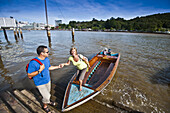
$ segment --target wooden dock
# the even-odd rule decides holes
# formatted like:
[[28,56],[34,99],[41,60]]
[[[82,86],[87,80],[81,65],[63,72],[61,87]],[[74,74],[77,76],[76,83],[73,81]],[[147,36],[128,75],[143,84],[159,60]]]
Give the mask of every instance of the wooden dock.
[[[24,89],[14,89],[16,90],[0,92],[0,113],[44,113],[46,112],[42,109],[42,105],[41,100],[42,98],[39,93],[37,89],[30,89],[32,90]],[[68,113],[111,113],[124,112],[124,113],[135,112],[131,109],[125,109],[127,108],[117,106],[110,108],[104,105],[99,103],[92,99],[78,107],[72,110],[67,112]],[[49,107],[52,112],[53,113],[59,113],[61,112],[62,104],[65,92],[66,86],[65,86],[61,83],[57,84],[52,84],[52,89],[51,93],[52,95],[51,100],[56,102],[58,106],[54,107],[53,107],[49,105]]]
[[[45,112],[42,108],[41,98],[42,99],[37,89],[33,89],[29,90],[25,89],[16,89],[12,91],[5,91],[0,93],[0,113],[45,113]],[[67,112],[69,113],[108,113],[115,113],[117,112],[113,109],[107,107],[94,101],[95,100],[90,100],[90,103],[86,103],[81,106],[74,109],[70,111]],[[61,111],[62,102],[64,97],[65,90],[65,86],[64,86],[57,84],[52,84],[52,89],[51,93],[52,95],[51,100],[56,102],[57,103],[58,103],[56,107],[53,107],[49,105],[50,110],[54,113],[60,113]],[[96,107],[98,106],[99,108]]]

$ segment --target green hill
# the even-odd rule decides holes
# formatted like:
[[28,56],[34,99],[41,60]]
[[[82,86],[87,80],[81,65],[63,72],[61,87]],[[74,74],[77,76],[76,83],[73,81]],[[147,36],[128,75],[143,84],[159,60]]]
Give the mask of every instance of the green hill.
[[164,31],[166,31],[170,30],[170,13],[163,13],[161,14],[157,14],[145,16],[139,17],[133,18],[135,19],[126,20],[123,18],[117,17],[119,18],[110,17],[112,18],[105,20],[107,21],[99,20],[98,20],[94,18],[93,19],[92,21],[84,21],[82,22],[70,21],[68,25],[64,24],[60,24],[59,29],[69,29],[74,28],[78,30],[91,29],[94,31],[102,30],[105,31],[129,31],[146,32]]
[[132,26],[133,24],[133,29],[131,30],[135,30],[134,29],[136,30],[149,31],[155,31],[166,30],[170,29],[170,13],[165,13],[163,14],[156,14],[143,17],[137,17],[128,21]]

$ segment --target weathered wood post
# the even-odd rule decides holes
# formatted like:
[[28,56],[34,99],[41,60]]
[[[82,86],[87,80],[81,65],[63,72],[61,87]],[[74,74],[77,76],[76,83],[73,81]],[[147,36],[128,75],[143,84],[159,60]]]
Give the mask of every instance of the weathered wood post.
[[49,43],[51,43],[51,36],[50,29],[51,28],[47,27],[47,35]]
[[75,42],[74,37],[74,28],[72,28],[72,42]]
[[22,40],[23,38],[22,29],[20,28],[19,27],[21,38]]
[[19,30],[20,29],[16,28],[18,39],[19,37]]
[[8,37],[7,36],[6,29],[4,28],[2,28],[3,30],[6,41],[9,43]]
[[14,36],[16,41],[18,41],[16,33],[16,29],[14,27],[13,32],[14,30]]
[[45,1],[45,7],[46,17],[47,29],[46,27],[47,35],[49,43],[51,43],[51,38],[50,29],[48,24],[48,20],[47,9],[46,0]]

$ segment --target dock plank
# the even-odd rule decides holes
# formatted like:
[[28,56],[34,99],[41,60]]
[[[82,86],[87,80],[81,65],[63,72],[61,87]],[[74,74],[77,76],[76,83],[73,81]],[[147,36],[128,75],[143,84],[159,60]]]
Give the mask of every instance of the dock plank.
[[[30,91],[28,91],[24,89],[25,90],[20,91],[23,93],[25,94],[23,95],[25,95],[31,100],[36,103],[39,107],[42,107],[42,103],[38,102],[43,98],[40,96],[37,97],[40,99],[35,98],[38,96],[35,94],[34,94]],[[50,108],[51,112],[56,113],[60,113],[58,109],[57,111],[57,107],[47,106]],[[52,97],[51,97],[53,101],[55,101],[58,105],[58,102],[56,102],[56,97],[52,95]]]
[[25,89],[20,92],[23,93],[25,95],[34,102],[40,107],[41,107],[41,104],[40,103],[35,97],[32,93]]
[[6,103],[2,103],[4,102],[0,99],[0,113],[12,113],[5,104]]
[[20,90],[15,90],[14,93],[17,97],[27,105],[28,105],[28,106],[33,112],[42,113],[46,113],[42,108],[37,105],[26,96],[19,91]]
[[3,92],[1,95],[3,98],[10,106],[16,113],[22,113],[20,112],[25,113],[29,113],[28,109],[24,109],[26,108],[24,107],[11,95],[7,92]]

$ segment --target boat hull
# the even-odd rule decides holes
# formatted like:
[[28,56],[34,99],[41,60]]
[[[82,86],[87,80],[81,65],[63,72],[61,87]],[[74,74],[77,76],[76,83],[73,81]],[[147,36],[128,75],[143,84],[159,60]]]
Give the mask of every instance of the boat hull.
[[89,61],[91,67],[88,72],[86,72],[83,82],[82,91],[79,91],[79,81],[76,80],[77,74],[78,76],[78,70],[74,75],[68,84],[65,94],[63,102],[62,109],[63,112],[68,111],[76,107],[77,107],[91,99],[100,93],[111,81],[117,69],[120,58],[120,54],[118,53],[114,54],[108,55],[100,55],[98,54]]

